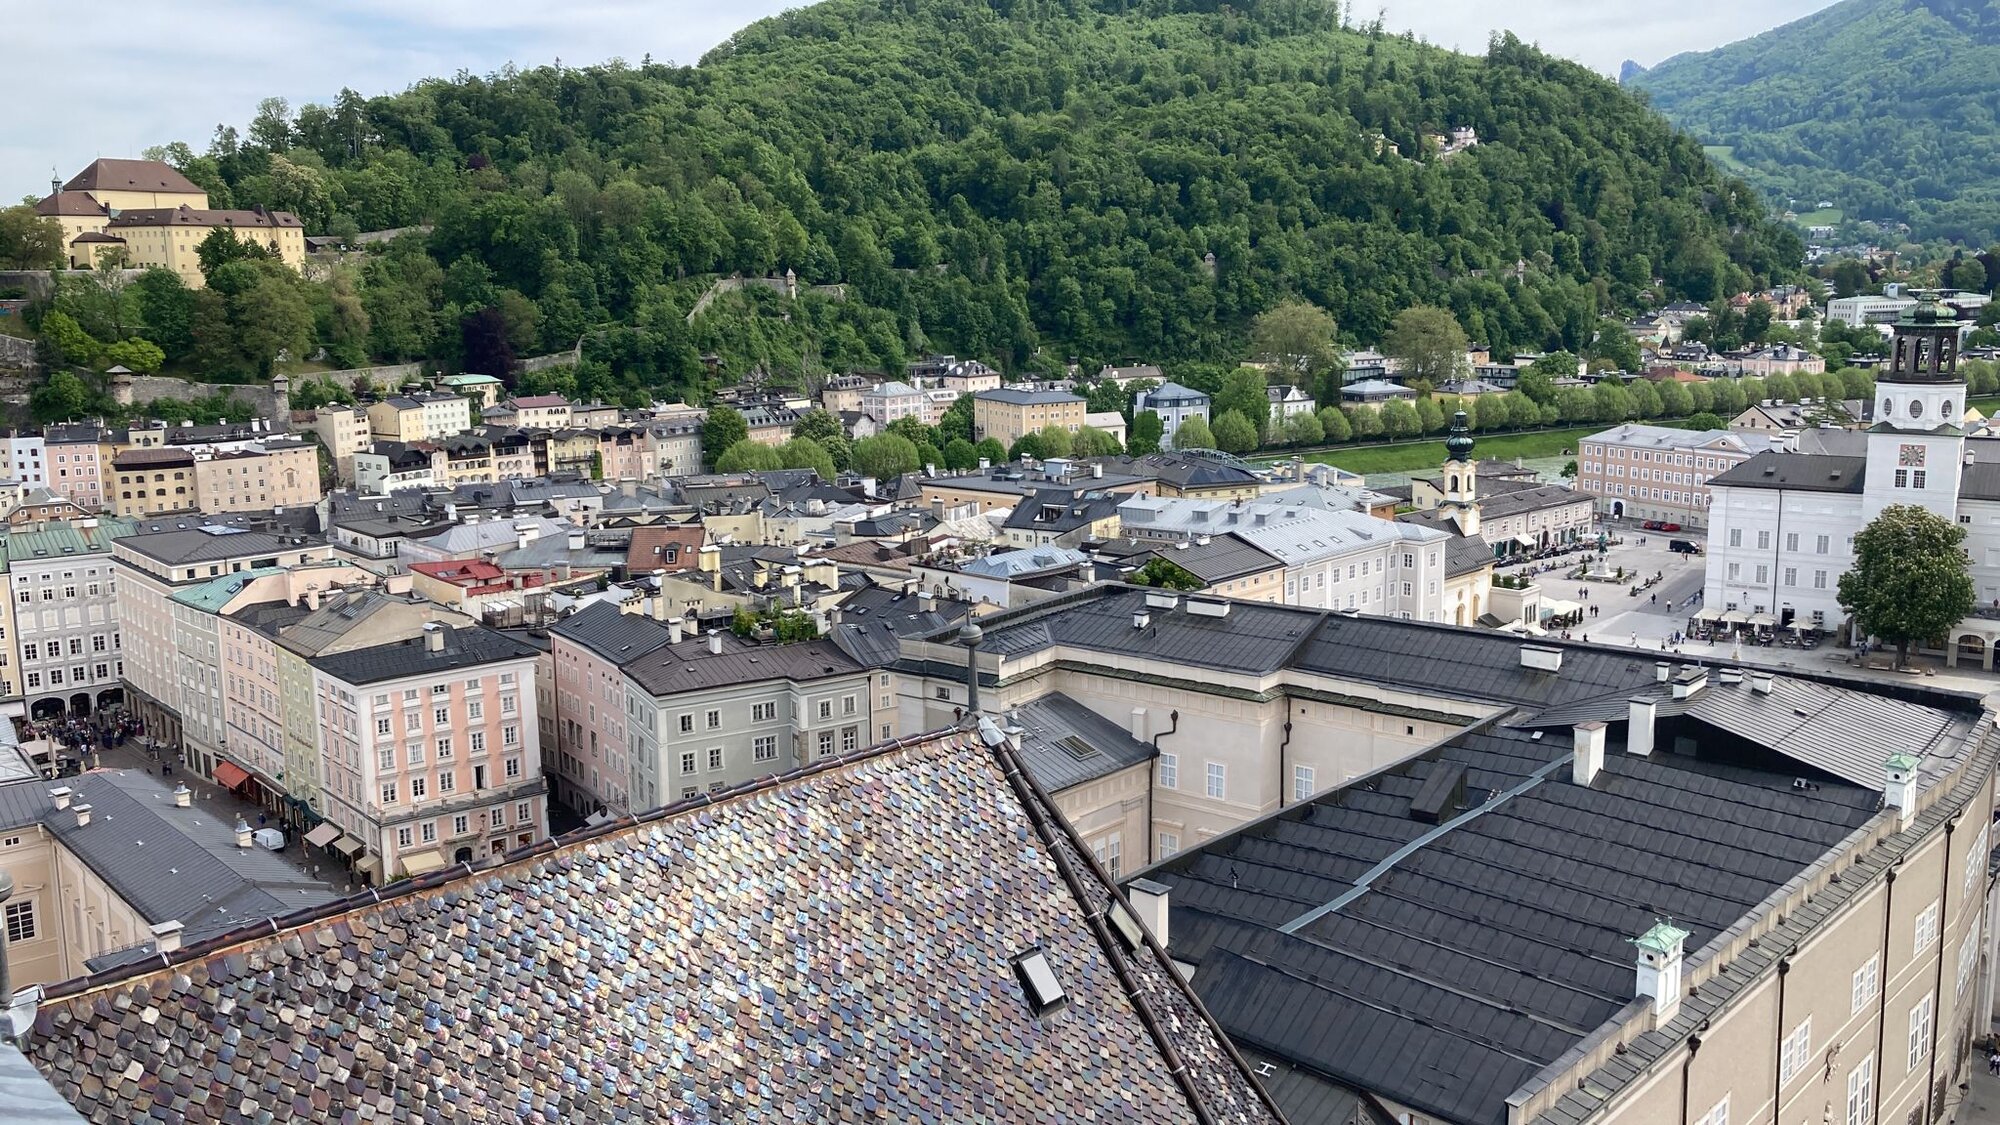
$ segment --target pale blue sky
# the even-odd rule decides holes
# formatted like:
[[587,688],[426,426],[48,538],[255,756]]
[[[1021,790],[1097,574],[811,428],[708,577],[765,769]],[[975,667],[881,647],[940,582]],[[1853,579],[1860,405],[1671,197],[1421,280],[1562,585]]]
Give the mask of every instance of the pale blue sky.
[[[243,126],[263,96],[284,96],[294,105],[328,101],[344,85],[370,96],[397,90],[425,77],[549,63],[588,64],[616,56],[691,62],[747,22],[798,5],[781,0],[568,0],[169,0],[104,0],[59,4],[46,0],[7,0],[0,26],[0,69],[20,95],[0,127],[0,200],[45,192],[52,173],[66,179],[97,156],[135,156],[148,145],[180,139],[201,150],[220,121]],[[1830,0],[1684,0],[1676,5],[1633,0],[1358,0],[1351,5],[1357,21],[1381,11],[1389,27],[1413,30],[1434,43],[1478,51],[1494,27],[1506,27],[1552,51],[1612,74],[1626,57],[1651,65],[1677,52],[1717,47],[1824,7]]]

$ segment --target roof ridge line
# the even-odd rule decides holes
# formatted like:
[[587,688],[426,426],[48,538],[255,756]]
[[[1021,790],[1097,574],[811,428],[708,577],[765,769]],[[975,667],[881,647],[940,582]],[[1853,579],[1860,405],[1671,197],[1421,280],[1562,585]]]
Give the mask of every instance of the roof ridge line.
[[1560,767],[1569,763],[1570,757],[1565,755],[1547,763],[1511,788],[1496,795],[1480,806],[1425,833],[1394,851],[1361,876],[1348,891],[1330,902],[1280,925],[1278,931],[1288,935],[1337,910],[1369,890],[1375,880],[1421,848],[1537,786]]

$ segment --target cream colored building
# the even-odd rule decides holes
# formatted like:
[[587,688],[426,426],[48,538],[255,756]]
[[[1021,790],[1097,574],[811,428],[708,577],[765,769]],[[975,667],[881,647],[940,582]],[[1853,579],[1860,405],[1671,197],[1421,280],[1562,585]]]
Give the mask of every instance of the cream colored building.
[[1083,398],[1062,391],[1031,391],[1002,388],[981,392],[974,396],[974,441],[994,438],[1008,447],[1027,434],[1053,425],[1073,434],[1085,424],[1087,404]]
[[218,454],[195,461],[196,507],[205,512],[266,511],[276,508],[306,507],[318,503],[321,493],[316,447],[299,441],[271,441],[258,448]]
[[320,407],[315,413],[314,431],[336,465],[336,476],[341,483],[351,485],[354,480],[354,454],[369,450],[373,441],[370,418],[366,409],[358,406],[328,404]]
[[109,219],[102,234],[124,240],[124,260],[132,267],[161,267],[174,271],[189,287],[200,288],[205,282],[198,256],[199,245],[215,231],[230,231],[241,241],[266,249],[294,270],[303,270],[305,254],[304,226],[297,216],[287,212],[261,210],[206,210],[184,207],[126,210]]
[[471,401],[460,395],[442,392],[424,392],[413,395],[391,397],[368,406],[367,411],[371,432],[376,439],[402,442],[435,441],[463,432],[472,426]]

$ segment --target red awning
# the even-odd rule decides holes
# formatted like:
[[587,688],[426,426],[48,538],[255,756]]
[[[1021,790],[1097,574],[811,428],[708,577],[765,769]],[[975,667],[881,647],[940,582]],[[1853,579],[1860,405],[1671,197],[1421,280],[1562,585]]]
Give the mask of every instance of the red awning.
[[225,760],[218,760],[215,770],[215,776],[218,783],[229,789],[236,789],[251,779],[250,775],[243,769]]

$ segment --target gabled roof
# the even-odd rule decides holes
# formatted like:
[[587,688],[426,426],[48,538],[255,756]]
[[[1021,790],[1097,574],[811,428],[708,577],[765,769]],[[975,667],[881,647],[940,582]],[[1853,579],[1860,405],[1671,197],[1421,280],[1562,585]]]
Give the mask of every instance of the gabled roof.
[[561,621],[550,630],[554,636],[578,645],[615,664],[622,664],[642,657],[667,644],[671,635],[668,627],[642,614],[626,614],[608,602],[596,602]]
[[94,161],[63,185],[63,192],[117,190],[190,194],[205,194],[205,190],[168,164],[158,161],[109,158],[101,158]]
[[1734,487],[1851,494],[1858,495],[1864,491],[1867,458],[1765,451],[1709,479],[1709,487]]
[[[994,743],[948,732],[824,762],[467,870],[463,867],[359,897],[322,912],[177,953],[171,966],[57,987],[42,1007],[26,1048],[33,1062],[87,1118],[238,1114],[246,1101],[280,1115],[339,1121],[392,1103],[411,1119],[809,1121],[862,1120],[1281,1125],[1281,1119],[1156,945],[1129,952],[1102,919],[1116,894],[994,731]],[[1067,1000],[1059,1013],[1041,1017],[1028,1002],[1015,959],[1039,952]]]
[[62,190],[46,197],[38,202],[35,209],[36,215],[45,217],[62,216],[107,216],[110,210],[85,191]]
[[699,523],[678,524],[663,523],[640,526],[633,529],[625,563],[631,574],[641,577],[662,568],[671,573],[696,567],[698,560],[698,553],[705,541],[705,528]]
[[534,657],[536,651],[495,631],[478,626],[440,629],[445,639],[442,648],[433,652],[427,645],[425,636],[313,658],[311,664],[345,683],[361,685],[414,676],[473,669],[484,665]]
[[1151,744],[1135,739],[1129,731],[1064,694],[1056,691],[1010,711],[1005,719],[1023,730],[1021,756],[1022,763],[1039,788],[1053,794],[1153,760],[1156,752]]

